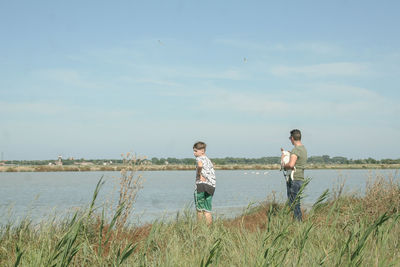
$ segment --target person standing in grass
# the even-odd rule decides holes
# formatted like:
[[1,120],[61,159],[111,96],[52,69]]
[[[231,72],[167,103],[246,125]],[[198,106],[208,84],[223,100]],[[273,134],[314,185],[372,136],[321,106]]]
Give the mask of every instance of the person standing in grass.
[[[283,166],[285,170],[289,169],[294,171],[293,180],[288,179],[287,184],[287,194],[290,206],[295,200],[304,181],[304,171],[307,160],[307,151],[305,147],[301,141],[301,131],[297,129],[293,129],[290,133],[289,139],[294,147],[290,154],[290,159],[288,163]],[[300,198],[297,203],[294,204],[294,216],[298,221],[302,221],[302,214],[300,204]],[[282,153],[282,160],[284,156]]]
[[196,187],[194,195],[196,209],[197,211],[197,216],[198,220],[205,219],[207,224],[210,225],[212,222],[212,200],[214,193],[216,184],[216,180],[214,168],[212,163],[209,158],[205,154],[206,148],[206,144],[203,142],[196,142],[193,146],[194,155],[196,158],[196,182],[195,180]]

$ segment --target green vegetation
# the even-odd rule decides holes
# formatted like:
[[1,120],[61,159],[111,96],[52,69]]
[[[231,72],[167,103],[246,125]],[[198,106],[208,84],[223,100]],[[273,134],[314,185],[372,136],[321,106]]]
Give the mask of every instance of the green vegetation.
[[[0,266],[146,266],[314,266],[318,265],[333,266],[400,266],[400,185],[398,180],[376,177],[375,181],[367,184],[365,196],[341,195],[342,188],[325,192],[305,215],[302,224],[293,220],[290,207],[270,199],[256,207],[250,208],[240,216],[234,219],[216,219],[211,227],[196,221],[194,212],[186,210],[171,222],[157,221],[152,224],[138,227],[124,224],[124,212],[131,212],[126,210],[126,199],[129,193],[122,196],[110,216],[106,216],[105,207],[94,204],[102,183],[97,186],[92,201],[87,209],[77,212],[70,217],[58,219],[51,218],[35,225],[29,218],[20,223],[11,222],[0,229]],[[125,175],[123,186],[134,181],[133,176]]]

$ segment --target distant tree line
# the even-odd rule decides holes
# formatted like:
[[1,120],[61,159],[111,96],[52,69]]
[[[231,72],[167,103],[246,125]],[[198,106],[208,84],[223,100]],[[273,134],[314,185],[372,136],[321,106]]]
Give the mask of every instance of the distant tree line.
[[[311,164],[400,164],[400,159],[385,159],[377,160],[372,158],[362,159],[349,159],[345,157],[331,157],[327,154],[322,156],[312,156],[308,158],[308,163]],[[217,165],[226,165],[239,164],[243,165],[256,164],[262,165],[273,164],[280,164],[280,157],[245,158],[231,157],[226,157],[224,158],[211,158],[212,162]],[[195,158],[182,158],[182,159],[167,157],[169,158],[160,158],[154,157],[150,159],[143,159],[136,162],[139,164],[166,165],[166,164],[179,165],[195,165]],[[63,165],[70,165],[90,162],[91,163],[96,165],[111,164],[116,165],[124,163],[122,159],[63,159],[62,161]],[[6,164],[27,165],[49,165],[49,163],[54,164],[58,160],[14,160],[10,161],[2,161]]]
[[[321,156],[312,156],[308,158],[308,163],[311,164],[400,164],[400,159],[385,159],[377,160],[372,158],[362,159],[349,159],[345,157],[331,157],[327,155]],[[258,164],[262,165],[271,164],[280,164],[280,157],[272,157],[250,158],[224,157],[226,158],[211,158],[211,161],[215,164],[220,165],[243,164],[241,165],[252,164]],[[172,164],[191,165],[195,164],[195,158],[186,158],[182,159],[172,158],[152,158],[151,160],[152,164],[159,165]]]
[[348,159],[345,157],[331,157],[327,155],[322,155],[324,156],[312,156],[308,158],[308,163],[319,164],[400,164],[400,158],[398,159],[384,159],[378,160],[368,157],[370,158],[364,159]]

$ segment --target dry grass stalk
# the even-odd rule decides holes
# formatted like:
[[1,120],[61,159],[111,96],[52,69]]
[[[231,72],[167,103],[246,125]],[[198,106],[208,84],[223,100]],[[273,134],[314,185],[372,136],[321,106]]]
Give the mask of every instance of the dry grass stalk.
[[124,207],[121,215],[116,223],[117,229],[121,229],[125,224],[134,208],[133,205],[139,191],[142,187],[143,181],[142,176],[137,174],[138,167],[144,158],[138,158],[132,153],[128,152],[126,155],[122,154],[124,168],[120,172],[121,175],[119,180],[120,186],[119,198],[117,210],[122,204]]

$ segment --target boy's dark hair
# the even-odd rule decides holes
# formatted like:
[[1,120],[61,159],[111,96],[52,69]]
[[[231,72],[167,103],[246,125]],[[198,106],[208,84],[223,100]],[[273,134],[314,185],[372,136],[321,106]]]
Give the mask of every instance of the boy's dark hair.
[[297,129],[293,129],[290,133],[293,138],[294,141],[300,141],[301,139],[301,131]]
[[200,142],[196,142],[193,146],[193,149],[197,149],[198,150],[202,149],[206,150],[206,144],[204,142],[198,141]]

